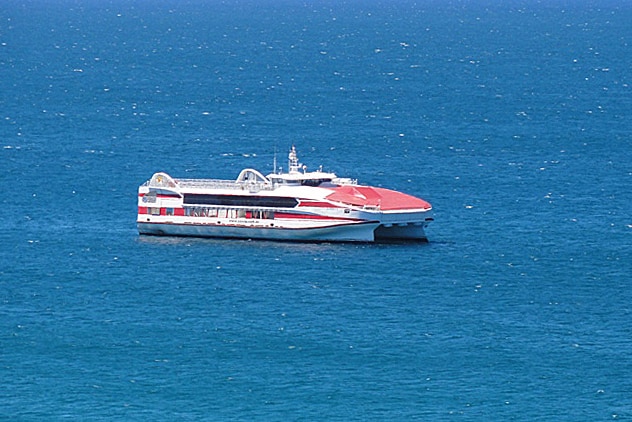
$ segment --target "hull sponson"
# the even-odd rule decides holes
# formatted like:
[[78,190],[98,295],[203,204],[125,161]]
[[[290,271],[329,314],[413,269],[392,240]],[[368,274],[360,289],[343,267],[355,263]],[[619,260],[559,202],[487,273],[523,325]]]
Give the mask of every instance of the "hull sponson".
[[376,241],[385,240],[416,240],[424,242],[427,242],[427,237],[425,233],[425,227],[428,224],[417,224],[413,225],[398,226],[394,225],[389,227],[387,226],[381,225],[376,229],[374,234]]
[[244,227],[224,225],[195,225],[189,224],[155,223],[137,222],[139,234],[154,235],[231,238],[309,241],[374,242],[374,231],[379,226],[379,222],[353,223],[325,227],[307,228],[257,227]]

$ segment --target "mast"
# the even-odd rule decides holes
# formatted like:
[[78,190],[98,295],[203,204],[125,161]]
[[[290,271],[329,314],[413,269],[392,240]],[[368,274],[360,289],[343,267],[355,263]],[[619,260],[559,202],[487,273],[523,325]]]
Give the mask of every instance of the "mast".
[[288,156],[288,173],[298,173],[299,171],[299,165],[298,158],[296,152],[295,146],[293,144],[290,151],[290,152]]

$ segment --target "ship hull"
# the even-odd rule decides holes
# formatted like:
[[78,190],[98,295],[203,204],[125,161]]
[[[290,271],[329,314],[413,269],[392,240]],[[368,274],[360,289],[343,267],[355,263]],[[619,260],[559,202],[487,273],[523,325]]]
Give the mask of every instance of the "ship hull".
[[382,241],[386,242],[391,241],[416,241],[427,242],[428,240],[425,233],[425,228],[428,224],[428,222],[418,223],[395,225],[381,225],[377,227],[374,233],[375,241]]
[[379,226],[379,222],[369,222],[342,224],[331,226],[294,228],[280,227],[254,227],[211,224],[188,224],[137,222],[139,234],[148,235],[174,236],[222,238],[260,239],[315,242],[323,241],[344,242],[375,242],[375,229]]

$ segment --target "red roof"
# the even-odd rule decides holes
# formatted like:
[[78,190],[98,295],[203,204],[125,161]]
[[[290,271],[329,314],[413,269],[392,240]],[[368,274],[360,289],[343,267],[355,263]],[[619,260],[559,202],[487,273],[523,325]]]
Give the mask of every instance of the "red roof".
[[328,200],[334,201],[357,206],[379,206],[381,210],[428,209],[432,208],[429,203],[419,198],[399,192],[387,189],[375,187],[345,185],[333,189],[333,193],[327,196]]

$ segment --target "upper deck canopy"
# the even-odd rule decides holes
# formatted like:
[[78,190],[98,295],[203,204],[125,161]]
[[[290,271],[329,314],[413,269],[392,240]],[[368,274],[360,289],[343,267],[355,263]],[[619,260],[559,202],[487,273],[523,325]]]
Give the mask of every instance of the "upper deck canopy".
[[405,210],[420,209],[427,210],[431,209],[431,205],[426,201],[416,197],[396,191],[383,188],[366,186],[356,186],[348,185],[334,188],[333,193],[327,196],[328,200],[344,203],[350,205],[376,207],[383,211]]

